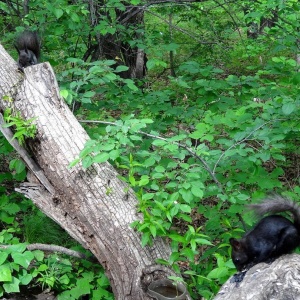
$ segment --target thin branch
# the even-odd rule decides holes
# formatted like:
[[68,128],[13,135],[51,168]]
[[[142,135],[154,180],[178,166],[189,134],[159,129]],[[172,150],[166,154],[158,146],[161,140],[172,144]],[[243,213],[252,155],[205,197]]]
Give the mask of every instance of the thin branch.
[[219,163],[226,153],[228,151],[242,143],[248,140],[249,140],[250,136],[251,136],[257,131],[269,123],[276,121],[282,120],[286,120],[284,119],[276,119],[274,120],[270,120],[266,122],[259,126],[249,133],[246,137],[239,141],[234,144],[227,149],[222,153],[217,161],[214,166],[212,173],[215,174],[216,169]]
[[[201,162],[205,169],[210,175],[215,183],[218,185],[219,189],[223,192],[222,186],[220,182],[218,180],[215,175],[210,168],[207,162],[197,154],[192,149],[185,145],[177,142],[171,142],[174,144],[183,149],[187,150],[190,154]],[[90,123],[110,125],[114,126],[118,126],[118,125],[112,122],[101,121],[85,120],[78,120],[79,122],[84,123]],[[154,135],[138,130],[137,133],[156,139],[161,140],[168,142],[169,142],[168,139],[158,136]]]
[[167,24],[171,27],[178,31],[183,33],[195,40],[200,44],[217,44],[217,42],[211,42],[203,41],[203,37],[198,37],[187,31],[179,27],[172,24],[167,20],[166,20],[158,14],[155,13],[151,11],[147,10],[147,14],[148,13],[158,18],[163,22]]
[[[35,244],[30,244],[26,246],[27,250],[31,251],[36,250],[46,251],[53,252],[58,252],[70,256],[82,259],[87,259],[87,256],[81,252],[69,249],[61,246],[45,244],[37,243],[33,243]],[[0,249],[6,249],[10,247],[10,245],[0,245]]]

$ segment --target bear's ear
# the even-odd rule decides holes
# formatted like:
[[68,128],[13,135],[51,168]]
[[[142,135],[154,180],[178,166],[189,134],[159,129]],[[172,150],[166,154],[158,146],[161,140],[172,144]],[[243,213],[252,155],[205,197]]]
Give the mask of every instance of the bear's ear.
[[230,238],[230,239],[229,241],[233,249],[237,251],[241,249],[241,245],[240,241],[234,238]]

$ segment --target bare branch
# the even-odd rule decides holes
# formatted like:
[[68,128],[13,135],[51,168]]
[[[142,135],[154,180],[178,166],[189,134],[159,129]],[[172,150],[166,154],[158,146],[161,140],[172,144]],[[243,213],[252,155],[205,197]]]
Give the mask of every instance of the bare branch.
[[[70,256],[82,259],[87,259],[87,256],[84,254],[78,251],[72,250],[61,246],[53,245],[38,243],[33,243],[35,244],[30,244],[25,247],[30,251],[37,250],[53,252],[58,252]],[[6,249],[10,247],[12,245],[0,245],[0,249]]]

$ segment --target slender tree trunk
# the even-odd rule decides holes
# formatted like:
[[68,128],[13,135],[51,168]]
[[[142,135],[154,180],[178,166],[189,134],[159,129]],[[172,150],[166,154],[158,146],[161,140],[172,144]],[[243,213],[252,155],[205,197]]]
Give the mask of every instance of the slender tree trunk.
[[109,278],[116,299],[136,300],[151,299],[145,292],[147,285],[157,276],[166,277],[172,274],[171,270],[160,267],[151,267],[157,258],[168,259],[171,251],[168,244],[163,239],[156,239],[152,247],[142,247],[140,234],[130,228],[130,223],[142,217],[136,213],[137,200],[132,190],[128,188],[126,184],[118,179],[116,171],[108,163],[94,164],[89,169],[83,169],[80,163],[73,167],[68,166],[79,154],[88,138],[86,133],[60,97],[56,78],[50,65],[45,63],[26,68],[23,74],[17,71],[17,65],[0,45],[0,111],[10,107],[15,111],[19,111],[24,119],[36,118],[34,122],[37,128],[37,134],[35,139],[25,142],[30,152],[30,157],[24,149],[22,156],[28,159],[27,166],[38,179],[39,184],[32,182],[22,184],[19,191],[31,199],[44,213],[55,221],[86,248],[90,250],[104,267]]
[[[170,60],[170,74],[172,77],[176,77],[174,62],[174,52],[172,49],[169,54]],[[173,41],[173,31],[172,22],[173,18],[172,17],[172,13],[170,13],[169,16],[169,27],[170,39],[170,43],[174,42]]]

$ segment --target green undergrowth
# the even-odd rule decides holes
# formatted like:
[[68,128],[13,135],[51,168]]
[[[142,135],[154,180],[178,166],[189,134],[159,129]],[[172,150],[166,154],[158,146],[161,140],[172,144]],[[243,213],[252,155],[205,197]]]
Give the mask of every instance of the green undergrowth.
[[[299,4],[297,0],[281,1],[237,1],[233,2],[205,1],[186,4],[171,3],[146,7],[144,27],[125,26],[117,22],[116,11],[124,9],[124,2],[109,1],[110,8],[96,28],[89,28],[90,18],[86,5],[72,5],[62,0],[56,5],[34,1],[24,23],[16,25],[18,31],[35,20],[32,29],[40,28],[44,36],[43,55],[55,67],[62,96],[86,129],[91,138],[70,167],[81,161],[86,169],[94,163],[110,162],[119,172],[119,177],[130,185],[136,193],[139,203],[137,210],[144,215],[143,222],[135,221],[131,227],[142,233],[141,244],[150,246],[156,237],[162,237],[170,241],[172,253],[169,259],[157,261],[171,267],[179,274],[183,274],[193,299],[212,299],[224,282],[236,271],[230,257],[229,237],[239,237],[257,221],[245,208],[247,204],[259,201],[268,194],[278,193],[298,201],[300,192],[299,181],[300,80],[299,65]],[[102,268],[87,261],[80,261],[57,255],[26,250],[26,242],[53,242],[70,247],[78,247],[51,221],[32,207],[31,203],[14,193],[15,183],[26,179],[25,165],[11,152],[11,146],[0,136],[0,207],[0,242],[11,246],[2,250],[0,262],[0,294],[18,291],[20,285],[40,284],[55,290],[61,299],[77,299],[88,294],[93,299],[111,299],[112,295]],[[90,42],[99,39],[99,32],[104,35],[116,35],[124,45],[144,49],[147,57],[147,76],[141,80],[121,77],[128,68],[121,64],[122,58],[114,56],[104,60],[88,61],[83,60]],[[17,22],[9,18],[9,8],[4,3],[0,8],[4,11],[1,25]],[[19,125],[20,133],[24,133],[24,123],[18,118],[13,120],[14,126]],[[5,45],[12,44],[13,33],[4,35]],[[130,5],[139,5],[139,1],[130,1]]]

